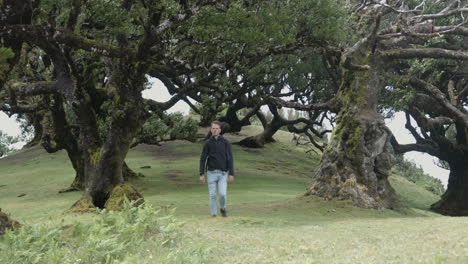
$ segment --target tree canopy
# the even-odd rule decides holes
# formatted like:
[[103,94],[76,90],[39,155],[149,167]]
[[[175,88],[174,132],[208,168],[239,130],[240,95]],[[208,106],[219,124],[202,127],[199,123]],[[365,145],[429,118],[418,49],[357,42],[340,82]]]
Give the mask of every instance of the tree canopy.
[[[259,146],[272,141],[274,133],[286,125],[291,132],[306,134],[323,153],[322,162],[307,193],[327,198],[350,199],[357,205],[368,208],[393,208],[399,205],[387,178],[394,163],[394,152],[424,151],[450,164],[451,173],[448,190],[433,209],[446,214],[468,215],[466,186],[468,182],[467,153],[468,116],[466,111],[468,90],[466,74],[467,46],[466,1],[409,1],[391,0],[382,2],[313,0],[269,1],[200,0],[196,1],[154,0],[132,1],[78,0],[74,1],[2,0],[0,15],[0,110],[10,113],[22,113],[34,128],[44,147],[50,152],[66,149],[76,171],[84,180],[84,195],[74,206],[78,211],[111,205],[114,187],[121,186],[126,169],[124,160],[129,148],[138,143],[157,143],[168,138],[192,138],[195,124],[178,116],[169,116],[163,113],[179,101],[185,101],[201,116],[200,125],[206,125],[216,118],[226,122],[230,131],[238,131],[256,116],[262,123],[265,131],[240,143],[247,146]],[[382,109],[405,110],[408,118],[406,126],[416,139],[416,144],[400,145],[383,122]],[[148,76],[162,80],[172,97],[166,103],[142,98],[142,91],[149,87]],[[328,132],[322,125],[328,119],[337,124],[327,146],[313,141]],[[307,113],[288,120],[281,115],[280,107],[296,108]],[[268,121],[260,110],[267,106],[274,118]],[[129,186],[127,195],[140,199],[138,192]]]

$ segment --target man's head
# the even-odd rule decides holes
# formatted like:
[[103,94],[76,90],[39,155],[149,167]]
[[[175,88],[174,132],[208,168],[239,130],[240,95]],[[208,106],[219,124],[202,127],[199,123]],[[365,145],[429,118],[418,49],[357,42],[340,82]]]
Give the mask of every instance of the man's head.
[[219,136],[221,133],[221,122],[217,121],[213,121],[211,124],[211,134],[214,136]]

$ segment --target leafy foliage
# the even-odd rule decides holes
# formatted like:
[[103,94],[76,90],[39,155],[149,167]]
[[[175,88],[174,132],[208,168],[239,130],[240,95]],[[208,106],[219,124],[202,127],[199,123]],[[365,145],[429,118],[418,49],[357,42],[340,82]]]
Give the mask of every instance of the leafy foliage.
[[0,157],[1,157],[15,150],[15,148],[11,146],[19,141],[21,139],[18,137],[9,136],[0,130]]
[[198,128],[197,122],[193,119],[189,117],[184,117],[182,113],[178,112],[176,113],[164,114],[162,117],[154,113],[151,116],[144,124],[141,133],[137,137],[137,141],[150,144],[151,143],[156,143],[169,140],[184,139],[184,140],[195,141]]
[[[183,237],[180,230],[182,223],[176,220],[171,209],[156,209],[149,205],[134,207],[132,203],[127,201],[122,211],[116,212],[99,211],[94,223],[76,222],[70,225],[52,226],[41,224],[26,226],[17,231],[6,232],[0,245],[1,249],[0,262],[5,263],[138,263],[154,262],[156,258],[159,263],[180,263],[179,254],[185,260],[187,255],[197,252],[194,256],[203,257],[204,253],[203,249],[197,248],[177,248],[178,244]],[[190,262],[195,263],[201,259],[195,258]]]
[[445,190],[440,180],[432,177],[424,172],[422,168],[417,166],[414,162],[405,160],[402,155],[397,156],[397,161],[395,167],[394,167],[397,171],[397,173],[410,181],[420,186],[433,193],[438,195],[442,195]]
[[8,48],[0,47],[0,82],[4,80],[6,77],[6,72],[8,71],[9,65],[7,61],[9,59],[13,58],[14,56],[14,54],[12,50]]

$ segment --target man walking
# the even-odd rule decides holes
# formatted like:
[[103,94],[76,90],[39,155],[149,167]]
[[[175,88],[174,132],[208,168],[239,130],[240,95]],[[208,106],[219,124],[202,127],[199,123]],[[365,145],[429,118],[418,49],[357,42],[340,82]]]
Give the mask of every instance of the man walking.
[[217,191],[219,194],[220,213],[223,217],[227,217],[226,203],[227,193],[227,182],[234,182],[234,174],[233,159],[230,142],[221,135],[221,124],[218,120],[211,123],[211,137],[205,142],[200,159],[200,182],[206,183],[205,174],[205,169],[207,166],[207,178],[209,191],[211,215],[214,217],[217,216]]

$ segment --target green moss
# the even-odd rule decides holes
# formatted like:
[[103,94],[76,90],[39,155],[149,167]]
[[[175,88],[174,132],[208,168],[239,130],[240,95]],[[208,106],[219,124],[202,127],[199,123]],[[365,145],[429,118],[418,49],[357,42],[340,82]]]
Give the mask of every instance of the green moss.
[[144,201],[143,196],[137,191],[135,187],[129,184],[125,183],[124,184],[120,184],[114,187],[109,198],[106,203],[104,207],[108,210],[120,210],[123,208],[124,202],[126,199],[131,201],[135,201],[135,206],[141,205]]
[[332,140],[346,144],[346,151],[338,153],[338,159],[345,158],[345,157],[353,161],[358,166],[363,162],[362,158],[363,152],[362,145],[364,130],[361,123],[357,120],[357,116],[364,106],[366,89],[365,85],[368,81],[369,75],[367,71],[354,72],[346,69],[344,80],[341,89],[341,101],[342,109],[339,113],[337,119],[337,125],[332,134]]
[[90,158],[90,162],[92,166],[96,166],[98,164],[102,154],[102,147],[99,147],[93,150],[88,150],[89,156]]
[[348,141],[349,153],[352,157],[353,159],[356,158],[361,157],[363,153],[362,147],[363,135],[363,127],[359,126],[355,128],[354,132],[350,134],[350,137]]
[[71,208],[66,211],[66,213],[83,213],[96,212],[96,208],[94,204],[93,203],[92,198],[90,195],[86,195],[73,204]]

